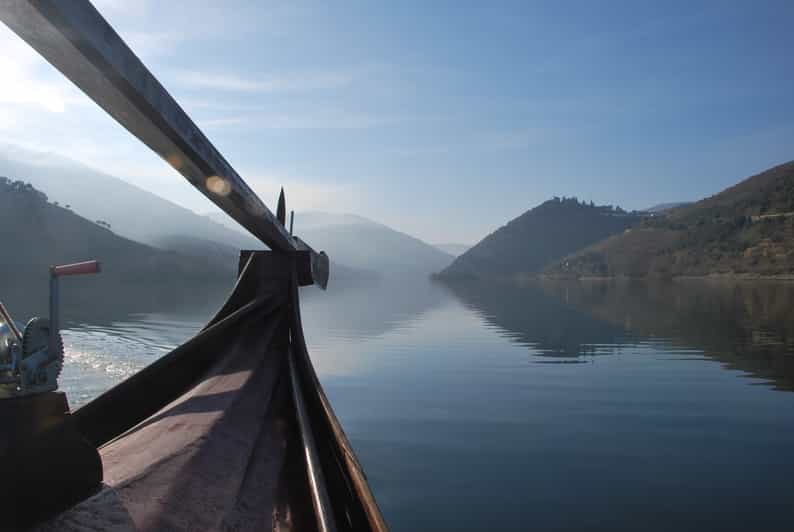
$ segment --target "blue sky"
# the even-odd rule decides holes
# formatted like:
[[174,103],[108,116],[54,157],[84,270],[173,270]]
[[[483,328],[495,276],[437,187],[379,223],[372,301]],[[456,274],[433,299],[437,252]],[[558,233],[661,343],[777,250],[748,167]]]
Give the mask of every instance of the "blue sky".
[[[291,208],[357,213],[434,242],[472,243],[516,215],[556,194],[636,208],[710,195],[757,171],[794,158],[794,31],[794,2],[781,2],[380,2],[312,3],[290,2],[173,2],[102,0],[95,4],[244,177],[271,206],[283,183]],[[7,30],[0,26],[0,71],[6,79],[0,86],[0,141],[65,155],[128,180],[201,213],[214,207],[75,89]]]

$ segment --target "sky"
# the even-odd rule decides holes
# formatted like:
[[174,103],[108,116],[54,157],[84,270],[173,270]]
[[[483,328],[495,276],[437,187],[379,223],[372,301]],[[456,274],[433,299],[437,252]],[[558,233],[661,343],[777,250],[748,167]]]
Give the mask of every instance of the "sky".
[[[289,209],[356,213],[435,243],[474,243],[515,216],[557,194],[636,210],[660,203],[703,198],[771,166],[794,159],[794,1],[632,2],[324,2],[95,0],[98,9],[268,205],[273,209],[280,185],[286,188]],[[110,118],[4,26],[0,25],[0,142],[63,155],[136,184],[201,214],[215,207],[166,164]]]

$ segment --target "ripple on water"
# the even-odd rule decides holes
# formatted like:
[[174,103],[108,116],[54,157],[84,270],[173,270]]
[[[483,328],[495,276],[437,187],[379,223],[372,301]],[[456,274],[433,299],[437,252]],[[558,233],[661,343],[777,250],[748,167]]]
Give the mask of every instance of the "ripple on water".
[[62,389],[67,390],[71,407],[77,408],[116,384],[133,375],[162,356],[193,335],[203,324],[196,321],[169,320],[147,315],[120,322],[99,326],[87,324],[76,325],[62,331],[64,341],[65,363],[60,382]]

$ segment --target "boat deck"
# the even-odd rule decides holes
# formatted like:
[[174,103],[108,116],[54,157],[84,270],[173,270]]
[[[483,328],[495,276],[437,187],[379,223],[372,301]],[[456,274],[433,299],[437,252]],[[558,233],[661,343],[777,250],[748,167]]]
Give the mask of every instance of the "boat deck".
[[316,526],[306,483],[306,474],[290,391],[287,357],[289,349],[289,337],[285,319],[263,321],[261,316],[253,315],[241,324],[220,358],[198,385],[125,433],[100,448],[104,474],[103,490],[38,529],[45,530],[313,530]]

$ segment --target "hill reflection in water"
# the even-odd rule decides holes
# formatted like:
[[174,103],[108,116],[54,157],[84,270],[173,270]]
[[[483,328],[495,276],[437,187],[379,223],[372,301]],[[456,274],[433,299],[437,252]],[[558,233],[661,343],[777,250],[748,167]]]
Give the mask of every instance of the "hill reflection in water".
[[[791,515],[789,489],[794,463],[789,457],[794,441],[794,395],[777,391],[794,389],[791,367],[794,284],[705,282],[647,283],[538,282],[519,284],[440,284],[419,277],[332,283],[327,292],[307,287],[300,296],[311,357],[325,389],[363,465],[392,530],[660,530],[790,530]],[[148,364],[195,333],[219,307],[230,287],[187,286],[135,293],[121,287],[113,291],[75,293],[76,283],[64,297],[66,363],[61,383],[75,407]],[[46,313],[46,284],[34,294],[8,280],[0,294],[17,317]]]
[[485,321],[504,331],[508,338],[532,348],[534,353],[542,357],[580,358],[587,355],[609,354],[617,346],[648,343],[669,343],[671,348],[702,351],[704,355],[723,363],[727,368],[740,370],[762,378],[778,389],[794,390],[794,283],[771,281],[740,281],[693,279],[663,282],[629,281],[531,281],[520,283],[451,283],[446,286],[464,305],[480,314]]

